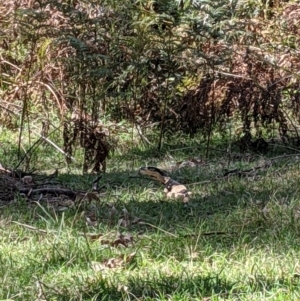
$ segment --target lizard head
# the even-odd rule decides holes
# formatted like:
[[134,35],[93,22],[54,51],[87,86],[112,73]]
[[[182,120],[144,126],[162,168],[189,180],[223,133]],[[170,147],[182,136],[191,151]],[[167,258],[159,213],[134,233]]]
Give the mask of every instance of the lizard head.
[[160,182],[161,183],[165,184],[170,178],[168,176],[166,172],[158,168],[149,166],[150,167],[141,167],[139,170],[139,174],[146,175],[155,180]]

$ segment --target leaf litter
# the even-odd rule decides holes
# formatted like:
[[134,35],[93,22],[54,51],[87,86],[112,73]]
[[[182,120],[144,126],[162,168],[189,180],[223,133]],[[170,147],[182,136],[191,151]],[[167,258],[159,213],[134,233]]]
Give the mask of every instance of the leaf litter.
[[116,268],[126,266],[124,265],[131,263],[134,258],[136,254],[136,251],[129,254],[123,254],[117,257],[113,257],[108,259],[103,260],[102,262],[98,262],[92,261],[91,264],[92,269],[96,272],[100,272],[109,269],[114,269]]
[[108,235],[98,234],[86,234],[86,237],[91,240],[95,242],[99,242],[102,245],[107,245],[113,247],[123,247],[127,248],[134,245],[134,240],[133,236],[129,233],[124,234],[120,233],[117,234],[116,238],[110,239],[106,238],[107,236]]

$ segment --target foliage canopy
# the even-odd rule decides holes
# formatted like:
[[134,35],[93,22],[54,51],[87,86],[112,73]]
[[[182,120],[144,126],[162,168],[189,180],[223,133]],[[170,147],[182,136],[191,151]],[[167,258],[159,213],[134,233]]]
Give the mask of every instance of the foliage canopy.
[[[127,119],[140,129],[157,123],[160,129],[159,148],[164,134],[172,134],[176,131],[183,131],[191,135],[200,132],[209,137],[214,130],[225,132],[227,125],[233,121],[241,123],[240,132],[245,133],[254,130],[259,137],[263,129],[279,131],[280,136],[294,136],[299,120],[299,77],[300,59],[299,50],[300,32],[299,28],[300,4],[292,2],[272,1],[180,1],[161,0],[153,1],[66,1],[52,0],[46,1],[10,0],[0,5],[1,17],[0,81],[1,89],[1,125],[12,128],[21,127],[21,135],[26,121],[29,128],[43,126],[43,134],[47,135],[53,125],[54,115],[58,117],[63,128],[65,151],[71,156],[75,145],[78,141],[85,150],[92,149],[95,154],[92,161],[99,167],[108,154],[107,129],[100,120],[108,117],[112,122]],[[21,113],[21,124],[16,123],[16,117]]]

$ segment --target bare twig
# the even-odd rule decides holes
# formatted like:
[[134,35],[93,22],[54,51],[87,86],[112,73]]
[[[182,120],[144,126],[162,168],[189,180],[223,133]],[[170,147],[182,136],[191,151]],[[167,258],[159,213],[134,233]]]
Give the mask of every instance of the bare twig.
[[141,139],[144,143],[145,145],[147,144],[151,145],[152,143],[147,139],[148,138],[144,136],[142,132],[141,127],[137,124],[135,125],[139,135]]
[[41,139],[42,139],[51,145],[55,148],[61,153],[65,156],[69,158],[74,162],[76,162],[76,159],[65,152],[58,146],[56,144],[46,137],[34,131],[33,132],[33,133],[41,137]]
[[18,192],[23,193],[29,196],[33,194],[49,194],[60,195],[62,194],[68,196],[72,198],[75,198],[78,192],[72,191],[74,190],[60,188],[56,188],[52,187],[46,188],[33,189],[31,187],[27,188],[20,188]]

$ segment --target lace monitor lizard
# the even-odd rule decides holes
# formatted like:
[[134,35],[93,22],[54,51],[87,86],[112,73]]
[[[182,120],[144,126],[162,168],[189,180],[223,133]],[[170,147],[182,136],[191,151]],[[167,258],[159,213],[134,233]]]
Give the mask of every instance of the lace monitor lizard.
[[191,194],[185,186],[174,180],[169,177],[166,172],[158,168],[149,166],[150,167],[141,167],[139,170],[139,174],[146,175],[155,180],[161,183],[165,186],[164,191],[165,192],[167,197],[170,198],[180,198],[186,204],[189,200],[189,195],[192,195]]

